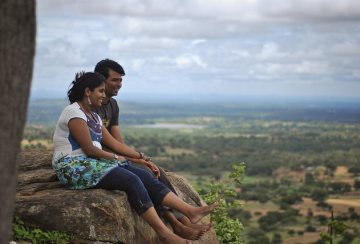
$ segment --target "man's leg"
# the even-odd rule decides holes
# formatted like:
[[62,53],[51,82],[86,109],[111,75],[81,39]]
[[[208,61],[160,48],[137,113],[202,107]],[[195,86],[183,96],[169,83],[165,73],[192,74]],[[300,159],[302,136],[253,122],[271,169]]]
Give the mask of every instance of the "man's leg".
[[[159,167],[160,173],[159,181],[161,182],[175,194],[177,195],[177,193],[176,191],[168,179],[166,174],[163,168]],[[135,162],[128,161],[132,166],[144,169],[152,174],[154,173],[148,168],[148,167],[134,163]],[[175,210],[171,210],[177,219],[181,219],[181,218],[185,217],[183,214]],[[161,206],[160,206],[160,211],[169,210]]]
[[[127,194],[130,204],[134,209],[158,234],[163,243],[171,244],[174,243],[189,243],[189,242],[172,233],[161,220],[155,210],[149,196],[147,191],[143,183],[137,175],[127,170],[123,167],[116,167],[109,172],[95,187],[105,189],[112,190],[116,190],[114,189],[125,191]],[[167,188],[166,192],[170,192]]]
[[[178,211],[174,209],[170,209],[161,205],[156,207],[157,211],[163,213],[164,218],[171,226],[176,234],[177,234],[184,238],[189,239],[195,240],[194,238],[199,238],[202,234],[210,229],[212,225],[210,224],[206,225],[198,224],[194,224],[189,220],[190,219]],[[159,167],[160,173],[159,181],[169,188],[173,193],[177,195],[176,191],[168,179],[166,173],[163,168]],[[148,167],[134,163],[135,162],[128,161],[130,165],[143,169],[153,174],[153,173]],[[192,229],[197,230],[196,233]]]

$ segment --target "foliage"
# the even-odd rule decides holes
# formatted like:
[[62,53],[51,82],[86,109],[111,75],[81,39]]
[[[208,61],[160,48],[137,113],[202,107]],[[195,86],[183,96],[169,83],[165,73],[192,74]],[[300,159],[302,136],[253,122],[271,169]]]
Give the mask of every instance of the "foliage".
[[[179,171],[203,182],[213,179],[222,180],[225,173],[231,170],[230,163],[240,158],[247,162],[246,176],[236,196],[223,194],[225,202],[229,203],[236,199],[251,201],[248,205],[251,214],[242,208],[229,208],[228,212],[231,219],[239,219],[247,224],[247,243],[269,243],[275,240],[274,232],[283,234],[287,232],[295,238],[301,239],[307,225],[319,229],[332,221],[324,216],[319,216],[313,205],[314,213],[312,217],[309,213],[305,218],[292,210],[302,199],[311,198],[324,210],[331,210],[332,206],[327,202],[327,198],[342,197],[346,192],[360,189],[360,178],[355,176],[360,175],[360,125],[359,106],[335,108],[319,105],[315,105],[316,109],[301,105],[294,106],[287,104],[283,106],[264,105],[216,104],[165,104],[120,102],[121,115],[120,119],[126,143],[152,156],[155,162],[161,166],[173,171]],[[24,147],[38,147],[51,146],[51,139],[56,121],[67,101],[37,101],[30,104],[28,122],[24,135]],[[270,211],[279,211],[287,214],[281,215],[279,221],[273,224],[277,230],[267,233],[258,227],[257,220],[266,215]],[[174,129],[135,127],[133,125],[147,125],[161,123],[178,124],[199,126],[203,129],[178,128]],[[337,215],[336,220],[344,222],[350,226],[359,226],[359,212],[353,211],[346,214]],[[349,171],[340,177],[335,177],[337,166],[345,166]],[[249,233],[252,225],[260,232],[255,235],[256,239],[250,238]],[[223,191],[235,184],[223,183],[227,187],[217,187],[217,191]],[[344,177],[354,177],[354,184],[349,186]],[[264,209],[260,209],[259,202],[264,203]],[[309,201],[307,200],[297,206],[306,205]],[[342,238],[343,243],[346,238],[340,235],[337,239]],[[357,233],[354,241],[360,241]],[[209,186],[204,193],[211,190]],[[289,230],[288,222],[293,229]],[[322,239],[317,243],[325,243]],[[354,235],[354,229],[349,232]],[[287,175],[288,169],[292,173]],[[283,235],[284,241],[287,236]]]
[[271,243],[272,244],[281,244],[282,242],[282,238],[280,234],[278,233],[274,233]]
[[23,221],[18,217],[15,217],[15,222],[14,220],[12,232],[13,232],[13,240],[16,240],[29,241],[34,244],[41,243],[49,243],[64,244],[69,243],[70,237],[66,234],[60,232],[54,231],[50,231],[46,232],[41,230],[38,228],[31,228],[27,227]]
[[353,174],[355,175],[359,175],[360,173],[360,166],[358,165],[352,165],[354,166],[350,166],[348,169],[348,172]]
[[356,179],[354,182],[354,186],[355,190],[359,190],[360,188],[360,180]]
[[[200,190],[200,194],[202,191],[204,200],[209,204],[218,201],[219,205],[214,211],[211,215],[211,220],[215,223],[214,227],[220,243],[230,243],[239,244],[243,243],[242,234],[244,230],[243,224],[237,219],[233,219],[229,217],[229,212],[233,209],[241,206],[240,202],[234,198],[236,196],[236,192],[234,188],[223,182],[216,183],[212,183],[206,187],[208,189],[204,195],[204,190]],[[230,180],[231,178],[235,184],[235,186],[240,184],[245,168],[245,163],[239,163],[241,164],[231,166],[233,170],[229,176]]]
[[270,240],[269,238],[263,230],[256,228],[250,228],[247,234],[247,244],[257,244],[261,243],[262,244],[270,244]]
[[267,214],[263,216],[258,219],[258,223],[260,228],[265,231],[276,230],[280,224],[294,223],[296,220],[295,218],[298,214],[298,210],[292,209],[293,208],[289,208],[282,212],[276,211],[271,211],[267,212]]
[[[328,225],[328,232],[322,232],[321,231],[320,236],[322,240],[328,242],[332,242],[333,238],[340,235],[343,239],[338,243],[351,243],[354,238],[359,234],[357,228],[350,226],[344,222],[340,220],[336,219],[334,219],[333,212],[332,213],[331,220]],[[348,231],[352,231],[354,233],[352,233]]]

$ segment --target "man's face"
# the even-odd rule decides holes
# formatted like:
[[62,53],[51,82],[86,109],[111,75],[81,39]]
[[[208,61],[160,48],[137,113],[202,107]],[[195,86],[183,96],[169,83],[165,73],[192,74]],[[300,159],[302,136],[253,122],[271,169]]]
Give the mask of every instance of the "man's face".
[[106,96],[110,98],[110,97],[117,96],[118,92],[122,86],[122,75],[112,70],[109,70],[109,75],[105,82],[105,88]]

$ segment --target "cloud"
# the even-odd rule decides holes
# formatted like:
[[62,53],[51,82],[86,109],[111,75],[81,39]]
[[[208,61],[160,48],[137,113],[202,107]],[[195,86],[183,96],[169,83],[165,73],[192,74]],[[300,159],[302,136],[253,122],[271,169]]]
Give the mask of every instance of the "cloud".
[[285,55],[279,52],[279,47],[276,43],[272,42],[268,42],[263,45],[262,49],[259,54],[259,58],[262,59],[272,59],[282,57]]
[[109,50],[112,51],[124,51],[129,50],[133,48],[138,49],[169,49],[174,48],[180,43],[177,40],[168,38],[153,38],[143,37],[141,38],[129,37],[127,38],[114,38],[109,41]]
[[328,70],[328,64],[325,62],[319,62],[307,61],[303,61],[298,65],[296,66],[294,70],[298,73],[305,74],[314,74],[312,75],[319,74],[326,74],[326,73]]
[[[360,2],[347,0],[304,0],[300,1],[270,0],[181,0],[166,1],[162,0],[106,0],[102,1],[88,0],[71,1],[67,0],[39,0],[37,4],[38,26],[34,89],[40,89],[48,84],[59,84],[72,79],[75,72],[82,69],[91,70],[98,61],[104,58],[111,58],[120,62],[126,70],[126,79],[131,81],[126,89],[131,92],[136,92],[141,85],[147,86],[146,81],[151,80],[156,86],[156,91],[169,89],[169,84],[178,87],[177,92],[196,90],[202,86],[202,92],[211,91],[227,93],[246,88],[249,94],[254,94],[290,92],[285,86],[298,88],[299,94],[307,94],[307,86],[326,86],[326,93],[344,95],[347,87],[353,89],[358,84],[360,92],[360,79],[358,66],[360,56]],[[351,83],[343,89],[337,89],[340,83]],[[321,88],[313,93],[322,94]],[[181,71],[181,78],[176,74]],[[348,94],[355,94],[352,89]]]
[[195,65],[201,68],[205,69],[207,66],[207,65],[199,56],[192,54],[186,54],[175,58],[175,60],[174,61],[177,67],[182,68],[187,68],[192,66]]
[[136,72],[140,72],[142,69],[146,62],[144,59],[133,59],[132,62],[132,69]]

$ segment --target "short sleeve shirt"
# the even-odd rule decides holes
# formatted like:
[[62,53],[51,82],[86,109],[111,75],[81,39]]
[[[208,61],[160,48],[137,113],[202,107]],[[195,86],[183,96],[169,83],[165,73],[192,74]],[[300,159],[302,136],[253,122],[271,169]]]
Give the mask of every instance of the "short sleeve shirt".
[[103,104],[100,108],[93,109],[93,111],[97,113],[101,118],[103,124],[109,132],[112,126],[117,126],[119,123],[119,108],[116,100],[112,98],[111,97],[109,101],[107,104]]
[[66,156],[74,156],[85,155],[80,146],[71,133],[68,124],[70,120],[74,118],[78,118],[82,119],[87,123],[92,140],[93,145],[101,149],[101,145],[102,135],[101,130],[102,126],[102,122],[99,116],[95,113],[93,113],[94,120],[92,117],[86,115],[77,102],[75,102],[72,104],[67,106],[63,111],[60,116],[56,126],[53,138],[54,148],[54,160]]

